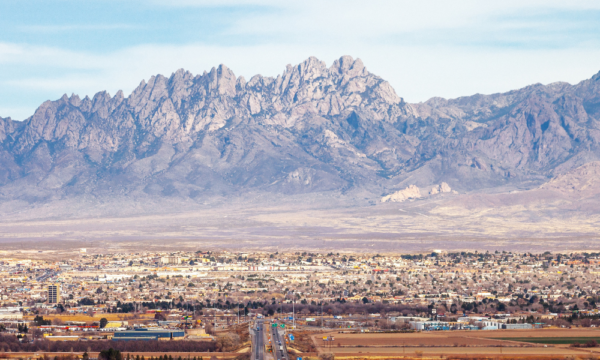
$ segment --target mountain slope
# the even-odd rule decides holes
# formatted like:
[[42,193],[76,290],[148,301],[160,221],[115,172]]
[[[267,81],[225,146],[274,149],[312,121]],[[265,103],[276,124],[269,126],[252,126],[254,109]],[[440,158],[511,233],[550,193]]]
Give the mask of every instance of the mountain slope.
[[413,184],[424,186],[445,182],[460,192],[509,187],[534,188],[556,175],[598,159],[600,152],[600,74],[577,85],[558,83],[545,86],[538,84],[504,94],[478,95],[451,100],[436,98],[420,104],[406,104],[385,80],[368,72],[360,60],[344,56],[328,67],[316,58],[310,58],[296,66],[287,66],[283,74],[274,78],[257,75],[247,81],[223,65],[197,76],[180,69],[168,78],[158,74],[143,82],[126,98],[121,91],[112,97],[105,92],[81,99],[75,95],[44,103],[24,123],[0,118],[0,200],[39,203],[82,196],[100,198],[127,197],[162,197],[199,200],[215,196],[234,197],[249,191],[285,195],[331,192],[374,199]]

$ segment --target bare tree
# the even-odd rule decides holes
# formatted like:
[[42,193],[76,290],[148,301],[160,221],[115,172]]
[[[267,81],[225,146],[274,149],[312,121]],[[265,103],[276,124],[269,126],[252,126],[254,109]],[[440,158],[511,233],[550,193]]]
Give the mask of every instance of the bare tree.
[[235,333],[226,333],[217,337],[217,346],[223,351],[228,351],[235,350],[240,344],[241,343],[239,335]]
[[334,360],[335,358],[334,354],[332,353],[322,353],[320,354],[319,355],[319,360]]
[[213,326],[210,322],[206,322],[205,327],[205,332],[210,335],[214,335],[214,330]]

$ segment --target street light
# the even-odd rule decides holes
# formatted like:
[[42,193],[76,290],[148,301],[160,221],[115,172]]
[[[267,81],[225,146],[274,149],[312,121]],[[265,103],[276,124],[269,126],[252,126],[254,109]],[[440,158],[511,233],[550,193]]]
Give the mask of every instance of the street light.
[[295,329],[295,297],[293,297],[293,320],[292,318],[293,322],[293,329]]

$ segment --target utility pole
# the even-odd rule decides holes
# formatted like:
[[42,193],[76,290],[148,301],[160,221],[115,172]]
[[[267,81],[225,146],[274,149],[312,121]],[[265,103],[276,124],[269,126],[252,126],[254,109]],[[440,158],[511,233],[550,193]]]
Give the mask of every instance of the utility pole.
[[295,298],[293,298],[293,320],[292,318],[293,322],[293,329],[295,329]]
[[321,318],[322,322],[321,320],[322,324],[321,324],[322,326],[322,331],[323,329],[323,299],[321,302]]

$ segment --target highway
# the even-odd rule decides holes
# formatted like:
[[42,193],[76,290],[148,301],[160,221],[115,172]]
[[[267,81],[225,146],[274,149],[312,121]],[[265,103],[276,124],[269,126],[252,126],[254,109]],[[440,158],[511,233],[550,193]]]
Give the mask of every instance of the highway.
[[264,333],[264,325],[263,320],[258,319],[255,323],[254,330],[254,334],[251,339],[252,339],[252,360],[264,360],[264,353],[265,347],[264,338],[265,340]]
[[52,277],[58,276],[59,274],[60,273],[53,270],[48,270],[50,271],[47,271],[42,275],[36,278],[36,281],[41,282],[43,282]]
[[281,334],[278,327],[271,327],[272,341],[274,360],[289,360],[289,357],[284,336]]

